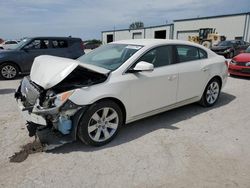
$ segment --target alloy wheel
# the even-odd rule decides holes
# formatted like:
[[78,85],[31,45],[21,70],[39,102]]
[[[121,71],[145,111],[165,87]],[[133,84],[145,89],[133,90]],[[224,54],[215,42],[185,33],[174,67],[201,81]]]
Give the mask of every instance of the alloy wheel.
[[218,82],[214,81],[215,82],[211,82],[211,83],[208,87],[206,95],[206,99],[209,104],[211,104],[215,103],[215,102],[217,99],[219,95],[219,92],[220,88]]
[[93,114],[88,123],[88,133],[91,139],[96,142],[102,142],[107,140],[112,137],[113,134],[117,131],[119,122],[119,118],[118,114],[113,108],[109,107],[105,107],[101,109],[100,109]]
[[2,67],[1,72],[2,76],[7,79],[11,79],[15,77],[17,75],[17,71],[15,67],[12,65],[6,65]]

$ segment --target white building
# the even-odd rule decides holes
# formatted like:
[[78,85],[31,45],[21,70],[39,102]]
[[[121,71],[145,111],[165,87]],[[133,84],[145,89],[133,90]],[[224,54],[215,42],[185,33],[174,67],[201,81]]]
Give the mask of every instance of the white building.
[[246,41],[250,42],[250,13],[243,13],[239,14],[223,15],[217,16],[205,17],[186,19],[178,20],[174,20],[174,39],[187,40],[188,36],[197,35],[198,35],[200,27],[201,28],[214,28],[216,32],[222,35],[225,35],[228,40],[238,39],[242,39]]
[[142,29],[125,29],[117,30],[103,31],[102,34],[102,38],[103,44],[109,43],[109,42],[122,40],[129,39],[142,39],[146,38],[150,39],[151,38],[155,38],[172,39],[173,37],[173,24],[166,24],[168,25],[163,25],[150,27],[146,27]]
[[188,40],[188,36],[198,35],[199,29],[204,28],[213,28],[218,33],[225,36],[228,40],[237,39],[242,39],[246,41],[250,42],[250,12],[244,13],[223,15],[215,16],[194,18],[186,19],[174,20],[173,24],[162,25],[158,26],[150,27],[146,27],[142,29],[131,30],[127,29],[118,30],[102,31],[102,40],[104,44],[109,42],[128,39],[149,38],[158,38],[173,39]]

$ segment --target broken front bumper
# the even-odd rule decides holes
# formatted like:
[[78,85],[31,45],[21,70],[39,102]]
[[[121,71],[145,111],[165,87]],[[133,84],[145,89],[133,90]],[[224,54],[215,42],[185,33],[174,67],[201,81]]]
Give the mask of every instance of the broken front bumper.
[[37,124],[46,126],[47,124],[46,119],[43,117],[39,115],[32,113],[27,110],[25,110],[25,108],[22,103],[20,99],[17,99],[18,106],[21,114],[23,117],[27,122],[31,122]]
[[27,122],[28,126],[27,126],[30,136],[34,136],[37,132],[38,129],[47,129],[52,132],[57,132],[61,134],[66,136],[70,135],[75,141],[76,138],[77,126],[79,122],[80,118],[84,112],[87,106],[81,106],[75,104],[71,101],[69,99],[59,105],[48,108],[42,107],[39,102],[40,91],[33,86],[31,81],[25,77],[21,82],[21,83],[15,94],[15,97],[17,101],[19,109],[23,117]]

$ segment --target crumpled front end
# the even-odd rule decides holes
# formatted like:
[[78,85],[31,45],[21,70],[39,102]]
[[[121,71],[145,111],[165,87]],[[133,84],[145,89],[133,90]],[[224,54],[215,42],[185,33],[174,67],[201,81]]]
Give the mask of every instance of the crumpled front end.
[[64,135],[68,135],[72,132],[74,124],[73,121],[74,116],[78,110],[83,108],[83,106],[76,105],[71,101],[68,98],[73,94],[75,90],[72,90],[60,93],[56,93],[52,90],[45,90],[30,80],[29,77],[24,77],[20,84],[20,85],[15,94],[15,97],[17,100],[19,108],[24,118],[28,124],[27,128],[28,128],[30,137],[36,134],[37,129],[50,129],[53,131],[57,131]]
[[[21,112],[28,124],[29,135],[31,136],[38,135],[41,142],[38,132],[46,136],[51,135],[53,141],[53,135],[50,133],[57,133],[64,137],[69,136],[75,140],[77,131],[77,126],[82,115],[88,107],[87,105],[78,105],[70,100],[71,95],[83,88],[89,87],[93,85],[102,83],[106,81],[110,71],[93,65],[81,64],[78,61],[69,59],[52,56],[45,56],[47,55],[35,58],[31,71],[30,77],[24,77],[19,86],[15,94],[15,97],[18,103],[19,108]],[[40,131],[45,130],[47,131]]]

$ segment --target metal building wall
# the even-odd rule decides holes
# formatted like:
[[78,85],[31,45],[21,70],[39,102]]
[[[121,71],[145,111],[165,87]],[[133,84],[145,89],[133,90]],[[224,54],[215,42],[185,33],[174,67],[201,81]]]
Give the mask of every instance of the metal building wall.
[[234,37],[242,37],[246,41],[250,42],[250,13],[242,13],[238,14],[224,15],[197,18],[178,20],[174,20],[174,24],[163,25],[159,26],[147,27],[142,29],[130,30],[129,29],[105,31],[102,32],[102,38],[103,44],[107,44],[107,35],[112,33],[115,41],[129,39],[133,39],[133,34],[136,33],[136,38],[138,38],[138,33],[141,33],[141,38],[154,38],[155,31],[166,30],[166,39],[178,39],[187,40],[189,35],[198,35],[199,29],[202,28],[215,28],[218,33],[226,36],[228,40],[236,39]]
[[250,28],[245,26],[247,22],[248,24],[249,14],[240,14],[238,15],[231,15],[233,16],[228,15],[215,17],[201,18],[194,19],[180,20],[175,20],[174,23],[174,30],[175,28],[174,37],[175,39],[179,39],[180,37],[187,36],[189,31],[193,35],[201,28],[215,28],[218,33],[226,36],[228,40],[236,39],[234,38],[237,37],[241,37],[245,40],[249,41],[249,37],[247,37],[248,33],[246,28]]
[[107,35],[108,35],[112,34],[113,36],[114,41],[124,40],[128,39],[132,39],[136,37],[137,39],[138,37],[138,34],[141,34],[141,38],[140,36],[139,38],[145,39],[143,38],[151,39],[155,37],[155,31],[167,30],[166,31],[166,37],[167,39],[171,39],[173,37],[172,30],[173,25],[171,24],[167,25],[164,25],[151,27],[147,27],[142,29],[136,29],[132,30],[126,29],[121,30],[105,31],[102,32],[102,38],[103,44],[106,44],[107,42]]

